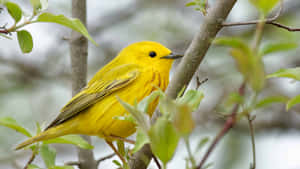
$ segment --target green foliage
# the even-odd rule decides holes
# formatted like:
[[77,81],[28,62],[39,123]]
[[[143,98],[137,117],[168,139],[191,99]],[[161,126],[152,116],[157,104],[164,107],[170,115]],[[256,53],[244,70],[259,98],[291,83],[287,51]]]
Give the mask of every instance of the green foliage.
[[22,31],[17,31],[17,35],[19,44],[20,47],[22,52],[24,53],[28,53],[32,51],[33,46],[33,42],[31,34],[28,31],[24,30],[20,30]]
[[150,127],[150,119],[149,115],[144,112],[139,111],[136,106],[132,106],[129,104],[123,101],[118,97],[117,98],[121,104],[127,111],[131,113],[131,114],[134,118],[136,122],[139,126],[140,127],[144,130],[147,131]]
[[0,119],[0,125],[13,129],[22,134],[28,137],[32,137],[31,136],[30,132],[29,132],[23,127],[19,124],[18,124],[16,120],[10,117],[3,117],[1,118]]
[[257,55],[255,51],[252,51],[252,50],[245,42],[238,38],[224,37],[220,38],[217,38],[214,43],[220,45],[222,45],[232,47],[230,53],[235,60],[237,67],[239,71],[243,76],[245,80],[249,83],[252,89],[257,92],[261,90],[264,86],[265,82],[265,76],[264,65],[262,59],[259,55]]
[[262,56],[272,53],[286,51],[290,50],[295,49],[299,46],[298,45],[297,43],[289,42],[285,43],[279,42],[281,43],[271,43],[266,45],[259,51],[259,55]]
[[292,79],[300,81],[300,67],[297,67],[295,68],[281,69],[277,71],[274,73],[268,75],[267,78],[281,77],[292,78]]
[[286,110],[288,110],[295,105],[300,103],[300,95],[299,95],[297,96],[296,96],[289,100],[286,105]]
[[46,168],[53,168],[55,165],[56,151],[48,146],[47,144],[42,144],[41,148],[40,149],[40,153],[46,166],[48,167]]
[[209,141],[209,137],[205,137],[201,139],[196,148],[195,151],[196,152],[200,151],[208,142]]
[[16,32],[17,34],[19,45],[23,53],[28,53],[32,51],[33,46],[33,42],[32,37],[30,33],[24,30],[19,30],[29,24],[40,22],[49,22],[56,23],[61,25],[72,29],[80,33],[84,36],[94,44],[97,45],[97,44],[88,33],[87,29],[84,26],[79,19],[68,18],[62,15],[55,15],[50,13],[44,12],[48,7],[48,0],[29,0],[33,8],[33,12],[32,16],[26,17],[24,14],[24,19],[23,23],[19,22],[22,19],[23,15],[22,9],[15,3],[9,1],[5,1],[1,0],[0,4],[4,4],[8,11],[8,12],[15,22],[16,23],[9,28],[5,28],[6,32],[4,33],[0,33],[0,37],[4,37],[5,38],[10,39],[11,33]]
[[195,0],[193,1],[192,1],[186,4],[187,8],[189,6],[196,6],[195,9],[195,10],[200,11],[204,14],[202,15],[206,15],[207,13],[207,8],[206,10],[207,6],[207,0]]
[[[167,97],[161,90],[158,90],[153,92],[147,97],[137,104],[133,105],[133,106],[123,101],[118,98],[120,102],[123,106],[132,116],[134,118],[137,125],[137,129],[136,143],[133,149],[133,152],[137,152],[144,144],[149,143],[151,147],[154,154],[166,165],[173,157],[177,147],[178,142],[181,137],[186,137],[190,134],[194,127],[194,122],[191,113],[197,109],[200,103],[204,96],[202,92],[195,90],[191,90],[187,91],[184,95],[174,100]],[[157,119],[155,123],[151,125],[149,116],[147,115],[149,105],[153,103],[159,97],[159,108],[162,116]]]
[[250,0],[250,1],[263,15],[267,15],[275,6],[279,1],[280,0]]
[[149,138],[146,132],[142,131],[140,130],[142,129],[138,129],[137,131],[136,138],[136,142],[133,149],[132,148],[132,153],[134,153],[141,149],[143,146],[144,145],[150,142]]
[[269,96],[271,97],[266,97],[258,101],[255,106],[256,109],[266,107],[270,105],[270,104],[277,103],[286,103],[288,101],[288,97],[284,96]]
[[165,164],[171,160],[175,152],[179,139],[180,138],[173,125],[166,117],[161,117],[163,118],[158,118],[154,125],[150,128],[149,133],[150,142],[151,148],[154,154],[155,155]]
[[66,135],[64,136],[59,137],[52,139],[51,139],[44,141],[44,144],[51,144],[55,143],[66,144],[72,144],[84,149],[93,149],[93,146],[91,145],[85,140],[80,136],[78,135]]
[[8,12],[10,15],[15,21],[15,23],[17,23],[21,20],[22,16],[22,11],[20,7],[18,7],[20,6],[12,2],[6,2],[5,5],[8,11]]
[[34,14],[36,14],[43,10],[46,10],[48,7],[48,0],[30,0],[31,6],[32,4]]
[[43,14],[39,15],[36,21],[37,22],[50,22],[59,24],[70,28],[80,33],[86,37],[88,39],[95,45],[97,46],[97,44],[88,33],[87,29],[85,27],[81,22],[80,20],[76,18],[77,19],[72,18],[68,18],[63,15],[56,15],[49,13],[41,13]]
[[233,92],[232,94],[231,92],[225,103],[226,106],[231,106],[235,104],[240,104],[244,102],[244,100],[243,96],[242,96],[237,92]]
[[43,169],[37,166],[38,165],[31,164],[27,166],[29,167],[26,169]]

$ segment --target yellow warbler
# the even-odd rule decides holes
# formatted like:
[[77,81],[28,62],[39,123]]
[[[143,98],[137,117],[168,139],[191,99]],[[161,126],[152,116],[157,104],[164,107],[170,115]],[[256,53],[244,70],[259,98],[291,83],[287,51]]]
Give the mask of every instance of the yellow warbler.
[[[117,137],[123,138],[127,137],[135,132],[135,125],[128,121],[117,120],[113,117],[126,115],[128,113],[117,100],[117,96],[124,101],[130,104],[141,100],[155,90],[157,85],[164,91],[168,85],[169,73],[173,60],[182,56],[180,55],[175,55],[167,48],[156,42],[144,41],[131,44],[125,48],[109,63],[96,73],[86,86],[65,105],[58,116],[44,131],[20,144],[15,149],[20,149],[35,142],[49,139],[69,134],[77,134],[94,135],[103,138],[112,146],[111,142]],[[153,102],[148,113],[151,115],[158,102]]]

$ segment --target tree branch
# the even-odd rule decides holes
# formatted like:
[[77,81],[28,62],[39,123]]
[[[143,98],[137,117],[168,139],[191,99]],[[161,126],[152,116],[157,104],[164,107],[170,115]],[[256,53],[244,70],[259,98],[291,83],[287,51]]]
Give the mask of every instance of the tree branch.
[[[71,35],[70,44],[71,61],[72,69],[72,93],[73,97],[77,93],[86,85],[87,69],[87,64],[88,44],[87,39],[82,35],[77,32],[73,31],[72,31]],[[78,148],[78,153],[79,165],[80,169],[97,169],[97,163],[94,158],[93,153],[93,151]],[[72,0],[72,17],[80,19],[83,24],[86,25],[86,0]],[[90,143],[91,143],[91,141],[90,137],[86,136],[81,136]]]
[[[214,139],[213,141],[204,155],[204,156],[201,160],[199,165],[198,165],[196,169],[201,169],[204,165],[207,159],[213,150],[216,146],[217,144],[221,139],[235,124],[236,120],[236,116],[238,112],[239,106],[239,104],[236,104],[233,109],[231,114],[230,115],[227,119],[225,123],[223,128],[222,129]],[[242,97],[243,96],[245,91],[246,83],[244,82],[239,89],[239,93]]]
[[[204,18],[204,22],[202,23],[200,28],[198,32],[194,37],[185,54],[181,62],[176,70],[174,74],[176,75],[172,79],[168,88],[166,92],[168,97],[175,98],[181,89],[181,88],[189,83],[200,64],[204,57],[213,40],[222,27],[222,24],[235,4],[236,0],[218,0],[215,4],[211,11],[209,11],[207,16]],[[133,158],[129,163],[131,169],[146,169],[150,160],[152,156],[152,153],[149,145],[145,145],[140,151],[135,154]],[[154,119],[158,113],[159,112],[155,112]]]
[[283,3],[284,2],[280,1],[280,6],[278,11],[274,17],[269,18],[262,20],[255,20],[243,22],[226,22],[221,25],[225,27],[236,26],[249,25],[258,24],[263,22],[263,23],[272,25],[286,30],[291,32],[300,31],[300,28],[292,28],[284,25],[277,22],[276,21],[282,13],[283,9]]

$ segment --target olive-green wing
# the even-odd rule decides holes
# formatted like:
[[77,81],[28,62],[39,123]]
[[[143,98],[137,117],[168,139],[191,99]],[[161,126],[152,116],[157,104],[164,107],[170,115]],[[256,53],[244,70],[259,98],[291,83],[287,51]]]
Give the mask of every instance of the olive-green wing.
[[102,75],[102,77],[97,80],[94,79],[94,83],[89,83],[89,85],[84,88],[76,95],[61,109],[61,113],[58,116],[46,129],[56,126],[68,120],[77,115],[84,110],[102,99],[106,96],[112,93],[117,90],[125,87],[136,79],[140,73],[138,67],[135,65],[130,64],[126,64],[121,66],[118,66],[114,68]]

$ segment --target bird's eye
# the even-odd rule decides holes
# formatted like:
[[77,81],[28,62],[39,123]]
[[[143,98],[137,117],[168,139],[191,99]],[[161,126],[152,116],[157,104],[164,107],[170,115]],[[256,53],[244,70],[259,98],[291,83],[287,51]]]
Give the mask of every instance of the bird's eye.
[[155,57],[157,55],[156,52],[152,51],[149,53],[150,58],[151,57]]

